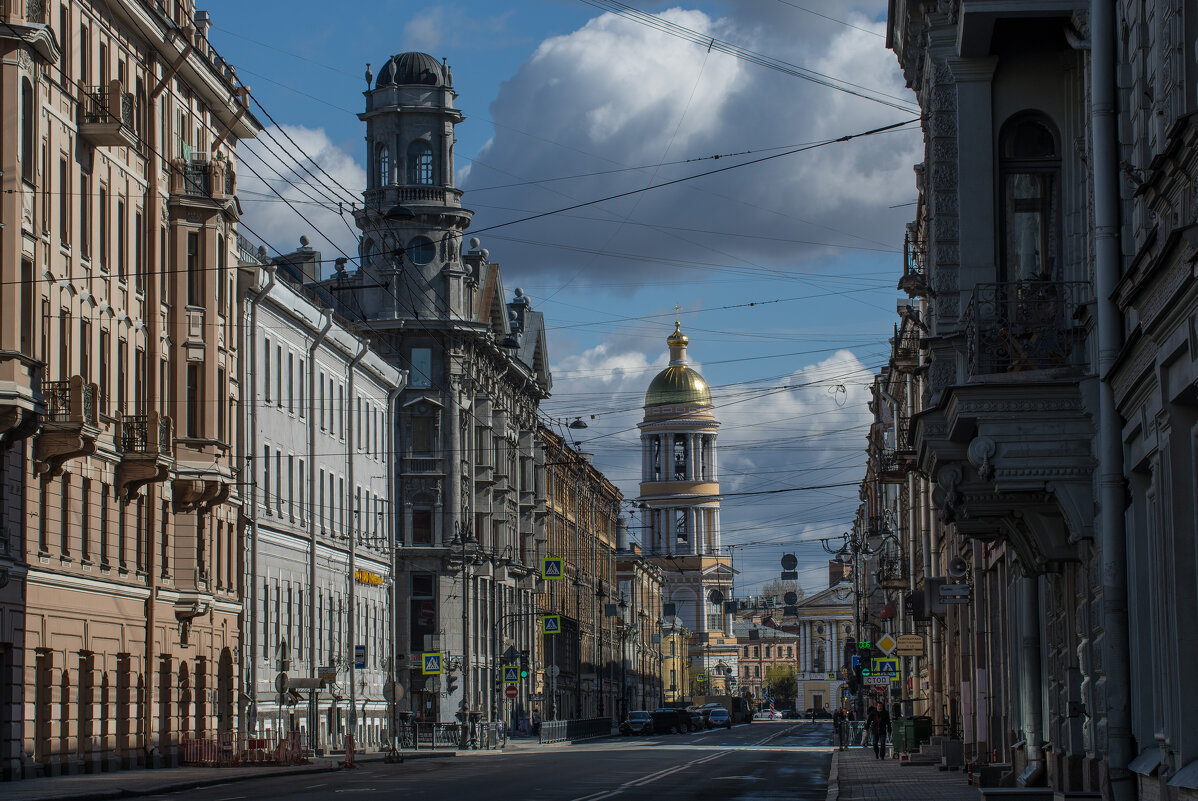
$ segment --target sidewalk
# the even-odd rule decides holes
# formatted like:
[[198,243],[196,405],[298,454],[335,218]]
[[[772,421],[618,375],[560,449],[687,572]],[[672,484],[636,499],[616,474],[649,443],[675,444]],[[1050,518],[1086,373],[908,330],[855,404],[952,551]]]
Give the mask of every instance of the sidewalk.
[[891,759],[877,760],[871,749],[853,747],[845,751],[835,751],[829,775],[827,801],[980,801],[981,793],[966,782],[966,774],[960,771],[940,771],[931,766],[902,766],[899,760]]

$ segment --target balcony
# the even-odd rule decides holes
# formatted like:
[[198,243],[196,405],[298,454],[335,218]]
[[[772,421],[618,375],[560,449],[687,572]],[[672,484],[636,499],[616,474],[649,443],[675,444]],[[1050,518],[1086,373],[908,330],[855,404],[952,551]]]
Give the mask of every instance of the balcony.
[[135,497],[143,485],[164,481],[168,476],[173,460],[173,434],[171,418],[152,412],[147,415],[121,417],[117,422],[116,447],[121,456],[116,472],[116,486],[118,495],[124,499]]
[[34,445],[35,471],[40,474],[58,475],[67,459],[94,454],[101,430],[98,419],[98,389],[95,383],[86,383],[82,376],[77,375],[67,380],[48,382],[42,385],[46,411],[44,423]]
[[441,474],[440,458],[432,457],[421,457],[410,456],[405,457],[403,475]]
[[187,161],[181,158],[171,160],[170,189],[172,202],[192,200],[213,200],[222,201],[234,194],[236,182],[234,173],[228,163],[219,160],[210,162],[198,161]]
[[14,23],[39,24],[43,25],[48,24],[48,5],[47,0],[4,0],[3,5],[3,11],[7,22]]
[[15,351],[0,351],[0,446],[5,446],[16,440],[23,439],[33,434],[40,424],[45,410],[39,395],[42,366],[40,362]]
[[138,143],[135,127],[134,100],[132,93],[126,91],[119,80],[113,80],[106,86],[91,86],[83,90],[80,105],[79,133],[97,146],[115,146],[136,147]]
[[495,469],[493,465],[479,463],[474,465],[475,479],[475,483],[477,487],[482,487],[489,486],[495,483]]
[[1065,368],[1074,364],[1073,354],[1080,351],[1085,333],[1080,317],[1089,296],[1089,284],[1084,282],[1021,281],[1014,282],[976,284],[974,288],[965,316],[969,376],[976,377]]
[[879,565],[876,575],[878,586],[887,589],[905,589],[909,586],[905,560],[901,552],[896,553],[884,553],[878,560]]
[[367,207],[386,209],[394,205],[426,204],[446,206],[460,206],[462,190],[456,188],[433,185],[394,185],[385,187],[366,190],[364,200]]
[[877,451],[875,455],[876,468],[879,480],[884,483],[902,483],[906,481],[908,471],[910,466],[907,460],[901,459],[899,453],[894,449],[884,448]]

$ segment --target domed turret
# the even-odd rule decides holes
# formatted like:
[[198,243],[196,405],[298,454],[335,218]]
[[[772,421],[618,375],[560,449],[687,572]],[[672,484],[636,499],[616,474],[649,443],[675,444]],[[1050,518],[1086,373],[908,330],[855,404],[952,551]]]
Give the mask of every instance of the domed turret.
[[450,80],[441,62],[426,53],[416,52],[406,52],[391,57],[379,71],[376,86],[420,84],[433,86],[450,85]]
[[694,404],[712,406],[711,392],[702,376],[686,364],[686,348],[690,339],[680,331],[680,323],[676,321],[675,330],[667,339],[671,354],[670,365],[653,379],[647,391],[645,403],[645,407],[679,404]]

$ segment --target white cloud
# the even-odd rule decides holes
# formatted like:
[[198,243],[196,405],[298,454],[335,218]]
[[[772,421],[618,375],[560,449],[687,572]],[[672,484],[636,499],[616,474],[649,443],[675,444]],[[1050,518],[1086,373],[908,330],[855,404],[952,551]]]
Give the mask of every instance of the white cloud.
[[[712,51],[611,14],[602,14],[572,33],[548,39],[503,87],[490,109],[496,132],[461,178],[480,227],[651,185],[777,152],[768,150],[860,132],[907,117],[901,112]],[[583,276],[644,275],[671,268],[644,259],[697,259],[742,265],[795,266],[839,251],[775,241],[779,238],[898,248],[909,210],[887,208],[909,199],[911,164],[919,160],[918,132],[885,134],[826,147],[589,207],[573,216],[554,216],[496,231],[493,238],[512,237],[503,247],[505,263],[531,273],[560,269],[565,258],[594,267]],[[894,59],[877,36],[848,27],[809,24],[798,12],[762,23],[760,3],[744,9],[737,5],[721,18],[675,7],[657,16],[690,29],[900,97],[908,97]],[[623,168],[747,150],[759,150],[755,155],[630,171]],[[600,172],[575,180],[474,191],[501,184]],[[879,32],[884,27],[861,14],[849,13],[852,23]],[[638,263],[602,253],[637,252]],[[671,229],[618,224],[626,218]],[[734,234],[680,232],[676,227]],[[574,257],[560,247],[589,251]]]
[[[364,169],[351,155],[334,144],[323,129],[285,125],[284,132],[295,142],[294,146],[277,127],[265,128],[256,141],[244,142],[239,146],[238,195],[246,214],[247,229],[244,234],[282,252],[294,250],[303,234],[327,261],[344,254],[352,259],[357,255],[357,238],[351,215],[339,213],[335,198],[343,200],[345,210],[349,210],[351,198],[361,203],[360,193],[365,181]],[[291,205],[279,198],[281,193]]]

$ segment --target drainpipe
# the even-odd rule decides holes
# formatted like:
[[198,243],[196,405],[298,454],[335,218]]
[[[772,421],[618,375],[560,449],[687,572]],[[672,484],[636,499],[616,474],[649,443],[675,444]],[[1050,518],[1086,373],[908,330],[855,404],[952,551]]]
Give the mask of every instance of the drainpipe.
[[1092,711],[1093,716],[1106,715],[1107,730],[1107,761],[1112,797],[1118,801],[1133,799],[1137,791],[1128,765],[1133,757],[1130,720],[1129,635],[1128,629],[1124,479],[1122,473],[1121,423],[1109,377],[1120,347],[1122,322],[1112,296],[1121,271],[1117,123],[1115,59],[1116,55],[1116,11],[1111,0],[1091,0],[1091,126],[1093,146],[1095,237],[1099,396],[1099,492],[1103,625],[1103,662],[1106,709]]
[[[357,747],[357,718],[356,653],[355,645],[357,616],[356,597],[356,541],[359,524],[359,509],[353,505],[349,535],[348,572],[348,649],[355,649],[349,664],[350,701],[349,728]],[[347,461],[346,506],[350,507],[351,500],[355,497],[354,474],[356,455],[355,439],[358,435],[355,425],[355,373],[359,363],[369,351],[369,342],[360,341],[360,349],[348,366],[346,401],[348,405],[346,412],[347,426],[346,457]]]
[[[308,485],[306,514],[309,528],[309,650],[309,677],[317,677],[317,617],[316,602],[317,592],[316,559],[319,516],[323,511],[315,503],[318,491],[318,481],[316,439],[318,429],[316,399],[317,394],[316,377],[318,373],[316,360],[317,352],[332,326],[333,320],[331,311],[325,309],[320,312],[323,322],[308,350],[308,391],[307,395],[308,411],[307,418],[308,472],[306,477]],[[308,728],[311,747],[319,748],[318,704],[315,690],[309,690]]]
[[1033,575],[1018,578],[1020,634],[1021,711],[1027,766],[1017,782],[1020,787],[1040,786],[1045,780],[1045,768],[1042,749],[1043,737],[1041,650],[1041,638],[1039,578]]
[[[386,485],[388,489],[388,524],[386,528],[388,540],[387,551],[391,556],[391,594],[388,612],[387,631],[391,633],[388,639],[388,661],[389,667],[387,679],[393,686],[397,683],[396,644],[398,637],[397,625],[399,618],[398,612],[400,599],[399,584],[397,576],[399,570],[397,525],[395,510],[397,495],[395,472],[396,405],[397,399],[407,383],[407,371],[400,371],[396,386],[388,392],[385,416],[384,458],[386,467]],[[388,722],[389,741],[393,747],[396,743],[396,700],[389,704],[390,718]]]
[[[247,601],[244,613],[250,644],[248,656],[243,650],[244,663],[248,666],[247,680],[250,702],[254,706],[253,713],[246,718],[246,734],[251,733],[257,720],[256,696],[258,633],[255,616],[259,607],[257,599],[258,489],[256,481],[259,472],[253,468],[258,450],[258,372],[256,367],[259,348],[257,335],[259,303],[270,294],[276,282],[275,265],[267,264],[260,268],[267,273],[267,283],[249,298],[250,312],[249,329],[247,333],[249,358],[241,361],[243,373],[242,386],[247,388],[249,408],[249,446],[246,461],[246,474],[252,478],[245,483],[249,499],[243,508],[247,509],[250,534],[246,569]],[[260,279],[255,267],[255,287]],[[242,342],[242,354],[246,353],[246,343]]]

